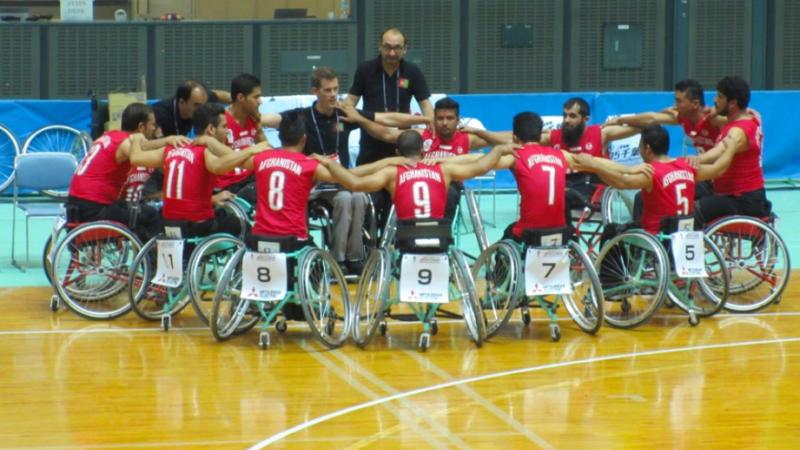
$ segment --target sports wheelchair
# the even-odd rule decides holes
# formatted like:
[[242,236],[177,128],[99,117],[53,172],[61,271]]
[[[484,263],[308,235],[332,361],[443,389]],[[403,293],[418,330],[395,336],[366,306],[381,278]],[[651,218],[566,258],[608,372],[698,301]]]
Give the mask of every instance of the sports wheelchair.
[[666,217],[662,222],[660,232],[655,236],[631,225],[609,230],[608,235],[618,233],[605,242],[595,261],[605,299],[604,312],[606,321],[612,326],[622,328],[632,328],[648,321],[666,298],[688,313],[688,321],[693,327],[699,323],[699,318],[712,316],[722,309],[728,296],[729,274],[723,254],[708,235],[693,231],[694,222],[691,216]]
[[404,316],[392,316],[390,308],[403,302],[413,311],[413,317],[422,323],[423,329],[418,345],[421,351],[426,351],[430,345],[431,336],[436,334],[439,329],[434,317],[442,304],[454,300],[460,300],[464,319],[470,336],[477,346],[481,346],[486,334],[485,326],[470,272],[463,253],[452,245],[452,229],[449,221],[419,219],[412,221],[402,221],[393,226],[389,226],[383,237],[385,244],[372,251],[367,261],[357,289],[353,315],[355,323],[353,330],[355,343],[362,348],[368,345],[377,331],[385,335],[388,327],[385,316],[403,320]]
[[[349,335],[352,324],[351,308],[346,280],[336,262],[327,251],[289,237],[250,236],[247,248],[239,248],[226,264],[219,280],[215,293],[210,322],[212,333],[218,341],[225,341],[233,335],[246,332],[262,320],[262,326],[259,338],[259,348],[266,349],[270,344],[269,325],[275,323],[279,332],[286,332],[286,322],[276,320],[279,313],[290,319],[304,318],[316,338],[330,349],[341,346]],[[296,310],[302,308],[302,317]]]
[[520,307],[522,320],[526,326],[531,322],[529,308],[532,303],[545,311],[550,320],[550,335],[553,341],[558,341],[561,335],[556,316],[559,303],[563,304],[573,321],[586,333],[595,334],[601,328],[603,313],[603,292],[592,262],[586,253],[576,241],[570,240],[566,228],[552,229],[525,229],[519,241],[504,239],[492,245],[482,252],[472,268],[480,303],[487,325],[487,337],[495,336],[510,319],[515,309]]
[[759,218],[737,215],[723,218],[708,225],[705,230],[706,234],[723,253],[730,273],[730,289],[725,308],[734,312],[753,312],[779,302],[784,289],[788,283],[791,272],[790,256],[785,243],[777,231],[777,217],[772,213],[769,217]]

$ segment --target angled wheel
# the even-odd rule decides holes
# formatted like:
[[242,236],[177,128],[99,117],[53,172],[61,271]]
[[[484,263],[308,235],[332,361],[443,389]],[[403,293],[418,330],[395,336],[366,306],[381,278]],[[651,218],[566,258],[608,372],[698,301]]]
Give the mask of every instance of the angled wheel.
[[60,219],[54,224],[54,228],[44,244],[42,256],[42,266],[48,281],[52,286],[52,263],[54,255],[54,252],[58,245],[66,235],[68,231],[66,228],[66,223],[64,219]]
[[15,135],[6,127],[0,124],[0,193],[12,185],[14,174],[14,165],[16,156],[20,153],[20,147]]
[[134,261],[130,276],[131,281],[128,287],[129,300],[134,311],[144,319],[152,321],[162,320],[162,316],[167,315],[171,316],[181,311],[189,302],[187,283],[185,278],[179,287],[173,288],[156,284],[151,281],[156,273],[156,263],[158,258],[156,237],[148,241],[137,255]]
[[[22,147],[21,153],[52,152],[63,152],[72,154],[80,162],[86,155],[91,144],[85,139],[84,134],[72,127],[61,125],[50,125],[41,128],[33,132],[25,141]],[[67,191],[62,191],[44,190],[45,194],[57,197],[67,197]]]
[[521,270],[521,258],[518,251],[514,245],[508,242],[500,241],[490,246],[481,253],[472,267],[472,277],[475,282],[476,291],[481,310],[486,322],[486,338],[494,336],[509,321],[517,304],[517,292]]
[[100,221],[81,225],[69,232],[57,247],[53,255],[51,271],[54,286],[58,295],[68,307],[81,316],[92,319],[111,319],[122,315],[129,311],[131,306],[126,289],[134,259],[142,246],[138,238],[126,228],[111,222]]
[[749,312],[758,310],[767,306],[779,299],[788,282],[790,274],[790,257],[785,243],[772,227],[758,219],[742,216],[733,216],[710,225],[706,230],[706,234],[724,255],[728,267],[730,280],[729,293],[725,308],[735,312]]
[[223,270],[226,264],[237,250],[244,247],[242,241],[229,235],[222,234],[210,236],[195,248],[190,258],[187,271],[187,278],[189,294],[192,305],[197,315],[204,324],[209,324],[215,291]]
[[[353,317],[354,321],[353,333],[354,341],[359,347],[364,348],[371,340],[383,319],[388,291],[390,271],[390,263],[388,253],[385,249],[379,248],[373,250],[368,258],[358,284],[355,301]],[[381,334],[385,336],[385,325],[381,330]]]
[[612,187],[606,187],[601,198],[601,209],[603,220],[603,224],[607,225],[611,223],[622,224],[633,222],[633,195],[633,191],[620,190]]
[[[708,317],[714,315],[724,307],[728,296],[729,288],[729,275],[724,256],[714,243],[710,240],[708,236],[704,236],[704,258],[707,277],[703,278],[681,278],[672,273],[667,292],[668,300],[688,313],[701,317]],[[690,299],[693,307],[689,309]]]
[[480,347],[486,338],[486,323],[484,317],[469,267],[463,254],[457,248],[450,251],[450,255],[451,285],[455,287],[456,292],[461,296],[461,304],[463,317],[469,334],[476,346]]
[[304,253],[299,263],[300,267],[298,284],[301,303],[306,320],[315,336],[318,340],[328,347],[333,348],[341,346],[349,335],[352,324],[352,313],[347,284],[339,266],[329,253],[317,248],[312,248]]
[[584,331],[590,334],[595,334],[601,327],[603,320],[603,309],[604,303],[602,286],[591,260],[575,241],[569,241],[570,275],[573,288],[572,295],[561,295],[561,300],[574,322]]
[[210,318],[210,327],[213,335],[219,341],[223,341],[235,334],[243,333],[253,327],[260,317],[253,314],[248,314],[250,307],[250,302],[240,298],[242,281],[241,272],[241,267],[245,249],[241,248],[235,253],[224,267],[216,289]]
[[602,287],[604,300],[603,311],[606,322],[614,327],[631,328],[640,325],[649,319],[660,305],[664,298],[669,272],[665,251],[659,242],[652,236],[642,230],[630,230],[614,237],[603,246],[595,261],[595,265]]

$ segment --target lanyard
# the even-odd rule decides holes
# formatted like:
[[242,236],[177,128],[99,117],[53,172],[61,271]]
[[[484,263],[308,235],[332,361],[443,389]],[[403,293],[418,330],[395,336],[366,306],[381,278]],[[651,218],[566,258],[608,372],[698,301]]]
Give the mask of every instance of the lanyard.
[[[382,70],[382,78],[383,98],[384,110],[386,112],[390,111],[388,107],[387,101],[386,84],[387,81],[386,72]],[[400,112],[400,78],[401,80],[400,68],[398,67],[397,71],[396,94],[396,107],[395,111]]]
[[180,132],[178,122],[178,115],[177,100],[177,96],[173,101],[173,118],[175,129],[175,134],[180,136]]
[[[323,155],[328,155],[325,149],[325,145],[320,128],[317,121],[316,115],[315,106],[317,102],[314,102],[311,107],[311,115],[315,128],[320,145],[321,150]],[[338,110],[334,110],[336,119],[336,136],[334,152],[338,158],[339,134],[340,133],[339,126],[339,117]]]

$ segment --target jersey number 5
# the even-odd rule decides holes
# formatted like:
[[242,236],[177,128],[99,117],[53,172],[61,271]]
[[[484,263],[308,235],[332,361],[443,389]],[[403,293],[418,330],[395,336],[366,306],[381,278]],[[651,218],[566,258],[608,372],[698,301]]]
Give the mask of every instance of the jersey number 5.
[[678,206],[678,214],[683,215],[689,215],[689,201],[685,196],[683,192],[688,186],[684,183],[677,184],[675,189],[677,206]]

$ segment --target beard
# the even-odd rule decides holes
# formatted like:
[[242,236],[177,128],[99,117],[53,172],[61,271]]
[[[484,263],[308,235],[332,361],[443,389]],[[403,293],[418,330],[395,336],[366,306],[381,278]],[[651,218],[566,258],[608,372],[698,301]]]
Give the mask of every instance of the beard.
[[719,108],[719,107],[715,105],[715,109],[717,110],[717,114],[720,116],[726,117],[728,115],[729,111],[727,104],[722,108]]
[[578,145],[584,131],[585,125],[582,123],[574,126],[564,125],[562,128],[562,135],[564,143],[569,147],[574,147]]

